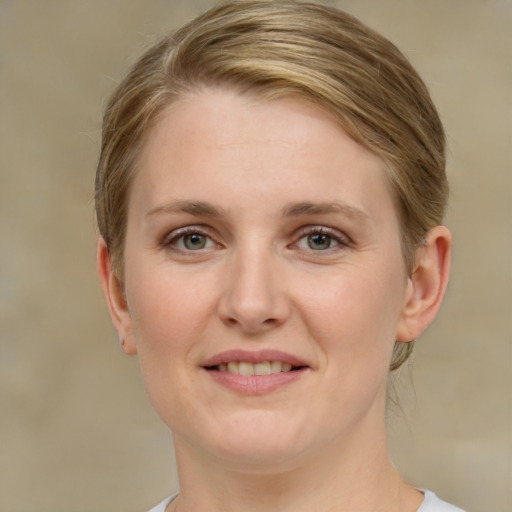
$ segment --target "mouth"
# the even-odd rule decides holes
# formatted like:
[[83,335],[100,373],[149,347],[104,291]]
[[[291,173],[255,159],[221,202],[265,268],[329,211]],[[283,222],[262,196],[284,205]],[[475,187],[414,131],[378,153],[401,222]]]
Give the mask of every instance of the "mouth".
[[230,350],[216,355],[205,362],[202,367],[217,383],[237,393],[248,395],[262,395],[275,391],[300,380],[311,368],[306,362],[292,355],[276,350],[263,350],[255,352],[244,350]]
[[290,363],[277,360],[265,361],[256,363],[252,363],[247,361],[230,361],[211,366],[204,367],[208,370],[222,372],[226,372],[237,375],[250,376],[254,375],[258,376],[262,376],[287,372],[297,371],[305,368],[305,365],[293,365]]

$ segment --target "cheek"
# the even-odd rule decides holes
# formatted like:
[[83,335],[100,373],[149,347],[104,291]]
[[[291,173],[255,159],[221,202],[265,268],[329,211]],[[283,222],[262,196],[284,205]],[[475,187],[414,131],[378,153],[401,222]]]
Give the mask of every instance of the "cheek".
[[157,412],[167,424],[171,424],[176,404],[180,404],[184,398],[190,396],[188,373],[194,364],[194,348],[203,342],[205,334],[209,331],[205,325],[212,316],[211,306],[212,302],[211,291],[214,287],[177,272],[170,272],[168,266],[152,266],[150,271],[139,268],[136,274],[138,278],[127,282],[127,292],[132,323],[133,335],[143,379],[150,401]]
[[146,272],[140,271],[137,278],[127,288],[130,312],[132,320],[133,332],[139,353],[152,352],[156,356],[171,352],[181,351],[187,348],[193,338],[195,339],[212,313],[212,286],[200,279],[193,279],[191,275],[181,274],[163,265]]
[[303,299],[300,307],[313,337],[322,345],[326,354],[341,354],[348,365],[367,365],[374,361],[377,366],[387,365],[387,358],[391,356],[400,308],[401,291],[391,273],[384,279],[378,278],[381,274],[377,272],[371,273],[367,267],[348,269],[336,277],[326,276],[325,282],[317,280],[311,284],[309,293],[302,293]]

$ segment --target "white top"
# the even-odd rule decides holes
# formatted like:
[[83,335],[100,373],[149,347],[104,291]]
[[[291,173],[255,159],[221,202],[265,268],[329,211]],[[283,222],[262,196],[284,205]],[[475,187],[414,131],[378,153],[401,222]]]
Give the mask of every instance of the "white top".
[[[425,497],[417,512],[464,512],[463,510],[457,507],[439,499],[436,494],[430,491],[426,490],[421,490]],[[165,508],[161,510],[165,510]]]
[[[433,492],[426,490],[421,491],[425,496],[425,497],[417,512],[464,512],[463,510],[455,506],[440,500]],[[150,512],[165,512],[167,505],[178,495],[176,494],[166,499],[149,511]]]

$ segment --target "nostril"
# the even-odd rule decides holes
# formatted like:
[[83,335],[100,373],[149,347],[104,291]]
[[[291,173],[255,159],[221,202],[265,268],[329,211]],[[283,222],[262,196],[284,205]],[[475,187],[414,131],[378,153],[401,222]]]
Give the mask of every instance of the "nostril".
[[255,318],[241,318],[239,319],[233,316],[223,318],[224,324],[229,327],[237,327],[242,329],[248,333],[255,333],[268,330],[277,327],[280,322],[277,318],[269,318],[262,320]]

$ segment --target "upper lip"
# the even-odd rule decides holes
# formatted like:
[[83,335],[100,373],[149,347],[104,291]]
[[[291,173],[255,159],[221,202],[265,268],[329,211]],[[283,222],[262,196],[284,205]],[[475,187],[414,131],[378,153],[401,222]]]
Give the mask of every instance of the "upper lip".
[[254,364],[265,362],[279,361],[284,363],[288,363],[295,367],[310,366],[304,361],[297,357],[282,351],[271,349],[266,349],[257,351],[237,350],[228,350],[215,355],[207,360],[201,365],[204,367],[213,367],[223,363],[226,364],[230,362],[246,362]]

